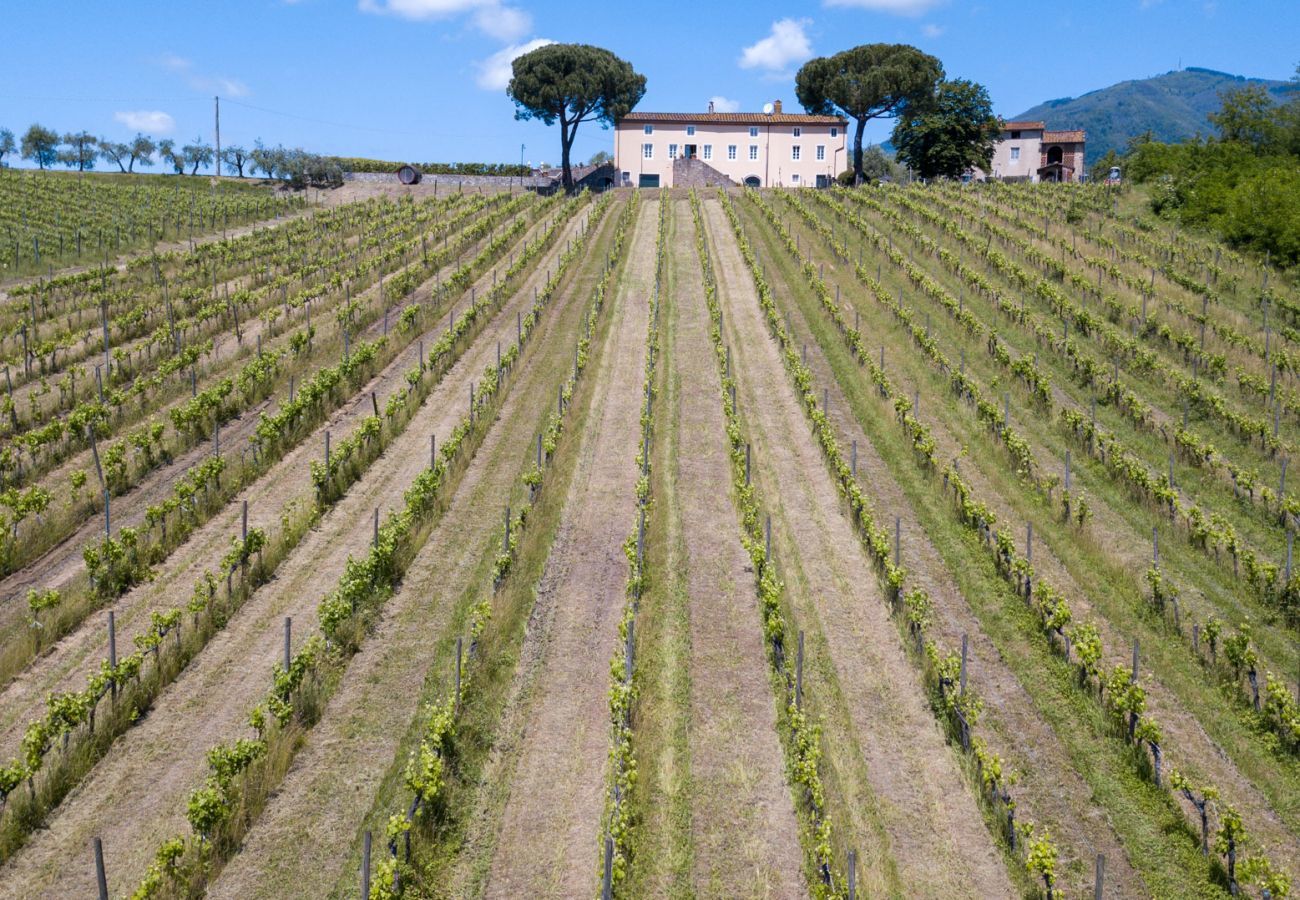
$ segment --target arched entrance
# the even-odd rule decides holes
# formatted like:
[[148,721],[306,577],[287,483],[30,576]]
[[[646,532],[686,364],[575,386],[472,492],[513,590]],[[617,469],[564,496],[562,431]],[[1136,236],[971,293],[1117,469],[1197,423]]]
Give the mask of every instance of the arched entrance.
[[1047,154],[1046,161],[1048,165],[1055,164],[1063,163],[1063,149],[1059,146],[1053,146],[1048,149]]
[[761,185],[760,177],[753,175],[744,178],[744,186],[754,188],[759,188]]

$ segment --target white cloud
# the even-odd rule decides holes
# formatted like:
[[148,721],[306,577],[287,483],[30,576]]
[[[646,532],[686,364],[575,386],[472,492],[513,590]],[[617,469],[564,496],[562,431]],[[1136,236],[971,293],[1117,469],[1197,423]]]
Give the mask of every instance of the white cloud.
[[770,34],[752,45],[744,48],[738,64],[743,68],[759,68],[775,71],[783,70],[793,63],[808,59],[812,54],[810,42],[805,30],[812,20],[784,18],[773,23]]
[[739,101],[733,100],[720,95],[716,95],[710,98],[710,103],[713,105],[714,111],[722,113],[738,112],[740,109],[740,105]]
[[195,90],[224,95],[230,97],[246,97],[250,92],[246,84],[238,79],[222,76],[213,76],[196,72],[192,60],[167,51],[157,60],[162,67],[176,74],[184,80],[188,86]]
[[114,119],[119,122],[134,130],[162,134],[170,133],[176,127],[173,117],[166,112],[154,110],[139,110],[137,111],[119,111],[114,113]]
[[389,15],[416,21],[428,21],[452,18],[473,13],[472,23],[483,33],[502,41],[516,41],[532,28],[532,17],[527,11],[506,5],[500,0],[359,0],[358,7],[362,12],[383,15]]
[[924,36],[930,38],[939,38],[944,32],[944,28],[938,25],[929,23],[922,26],[921,31]]
[[825,6],[836,7],[853,7],[875,12],[906,16],[917,16],[940,4],[943,0],[824,0]]
[[477,64],[479,72],[476,81],[479,87],[486,90],[505,90],[513,76],[512,63],[515,58],[544,46],[555,43],[552,39],[538,38],[523,44],[506,47]]
[[494,5],[479,10],[475,15],[474,20],[475,25],[486,34],[499,40],[507,42],[517,40],[531,31],[533,22],[532,16],[524,10],[514,7]]

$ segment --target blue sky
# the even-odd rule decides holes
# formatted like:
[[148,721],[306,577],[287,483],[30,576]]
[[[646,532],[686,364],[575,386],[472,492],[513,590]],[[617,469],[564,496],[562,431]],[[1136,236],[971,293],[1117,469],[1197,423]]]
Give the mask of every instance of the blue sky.
[[[497,0],[227,0],[219,4],[40,0],[0,0],[0,29],[5,74],[0,83],[0,123],[18,134],[35,120],[64,132],[82,128],[113,139],[126,139],[139,128],[157,136],[212,139],[212,95],[222,95],[222,143],[282,143],[327,153],[420,161],[518,161],[522,142],[526,162],[559,161],[557,130],[513,120],[513,105],[503,92],[511,54],[546,40],[602,45],[632,62],[649,80],[642,111],[702,110],[716,96],[723,108],[756,109],[776,97],[795,108],[793,73],[805,59],[866,42],[906,42],[940,57],[949,75],[971,78],[988,86],[998,113],[1011,116],[1037,103],[1191,65],[1260,77],[1289,79],[1300,61],[1300,20],[1293,0],[1122,0],[1042,5],[996,0],[763,0],[644,4]],[[588,123],[579,133],[574,155],[581,159],[612,145],[612,134]],[[890,125],[870,127],[868,138],[886,139]]]

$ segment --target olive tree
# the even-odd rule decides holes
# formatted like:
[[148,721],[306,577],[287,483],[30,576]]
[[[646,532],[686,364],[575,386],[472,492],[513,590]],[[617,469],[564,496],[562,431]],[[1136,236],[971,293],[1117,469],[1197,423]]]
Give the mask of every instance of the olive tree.
[[81,132],[71,132],[64,135],[62,139],[67,148],[58,153],[58,160],[70,168],[76,167],[79,172],[93,169],[98,153],[98,139],[85,130]]
[[215,155],[212,146],[204,142],[201,137],[197,137],[193,143],[183,146],[181,150],[185,164],[191,165],[190,175],[196,175],[200,165],[207,165],[212,163]]
[[150,137],[138,132],[131,142],[130,146],[128,166],[128,172],[133,172],[133,167],[137,163],[145,167],[150,167],[154,165],[153,155],[158,148]]
[[130,156],[130,145],[120,142],[113,142],[106,138],[100,138],[98,143],[100,156],[106,161],[118,165],[121,172],[126,174],[127,170],[126,163]]
[[15,138],[13,132],[7,128],[0,128],[0,166],[3,166],[3,161],[5,156],[16,151],[16,147]]
[[634,71],[631,64],[605,49],[583,44],[550,44],[517,57],[513,62],[513,76],[506,91],[517,106],[515,116],[517,120],[539,119],[548,126],[558,122],[561,130],[561,158],[565,191],[573,189],[570,155],[578,127],[584,121],[598,121],[605,129],[613,126],[633,109],[645,94],[646,78]]
[[228,171],[237,173],[238,177],[243,178],[245,166],[249,164],[249,154],[246,149],[238,145],[233,145],[222,149],[221,162],[225,164]]
[[158,142],[157,151],[163,162],[170,166],[177,175],[183,174],[186,162],[183,152],[177,151],[175,147],[175,142],[171,139],[163,139]]
[[869,44],[852,48],[831,56],[812,59],[801,67],[796,76],[796,96],[809,114],[840,115],[856,121],[853,143],[853,167],[855,184],[862,183],[862,140],[866,123],[872,119],[897,118],[908,105],[930,97],[944,72],[939,60],[909,45],[891,44]]
[[37,163],[40,169],[44,169],[54,164],[58,159],[58,148],[60,141],[59,135],[54,131],[34,123],[24,134],[21,141],[21,154],[22,158],[31,160]]

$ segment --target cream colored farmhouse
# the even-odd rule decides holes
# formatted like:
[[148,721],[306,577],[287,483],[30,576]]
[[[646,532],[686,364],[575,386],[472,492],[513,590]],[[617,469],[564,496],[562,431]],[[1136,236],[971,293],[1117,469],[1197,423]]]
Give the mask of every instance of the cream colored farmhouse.
[[1005,121],[990,164],[990,173],[975,169],[974,176],[979,179],[1040,182],[1067,182],[1080,180],[1086,171],[1084,161],[1085,132],[1081,130],[1049,131],[1043,121]]
[[765,112],[743,113],[666,113],[633,112],[619,122],[615,130],[615,167],[619,184],[626,186],[655,187],[743,184],[757,187],[780,186],[787,187],[826,186],[849,165],[846,150],[846,120],[837,117],[784,113],[778,100]]

